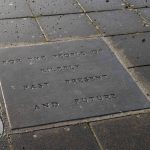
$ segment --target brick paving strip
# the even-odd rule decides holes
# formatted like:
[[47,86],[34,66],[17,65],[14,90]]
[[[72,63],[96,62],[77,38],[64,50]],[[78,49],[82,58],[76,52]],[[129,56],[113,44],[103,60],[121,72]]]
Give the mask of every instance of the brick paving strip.
[[150,127],[150,54],[149,50],[150,46],[150,0],[54,0],[2,0],[0,3],[0,74],[1,85],[0,100],[1,105],[0,138],[0,150],[104,150],[150,150],[150,132],[148,132]]

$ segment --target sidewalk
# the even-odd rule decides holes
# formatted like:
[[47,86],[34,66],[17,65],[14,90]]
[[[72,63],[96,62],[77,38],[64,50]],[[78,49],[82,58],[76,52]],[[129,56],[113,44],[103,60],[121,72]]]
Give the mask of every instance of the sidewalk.
[[4,130],[0,142],[0,150],[150,150],[150,134],[149,130],[150,126],[150,51],[150,0],[42,0],[3,0],[0,3],[0,65],[1,90],[0,94],[1,112],[1,116],[4,126]]

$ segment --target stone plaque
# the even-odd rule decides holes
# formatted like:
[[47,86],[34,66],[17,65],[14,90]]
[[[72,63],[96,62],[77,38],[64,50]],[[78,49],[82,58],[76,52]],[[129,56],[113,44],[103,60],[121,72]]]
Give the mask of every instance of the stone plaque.
[[1,89],[6,108],[6,112],[8,116],[9,122],[11,129],[15,129],[60,122],[64,121],[80,119],[92,117],[133,110],[148,108],[150,105],[148,101],[144,96],[128,74],[120,64],[104,42],[99,39],[63,42],[52,44],[48,44],[25,47],[2,49],[0,51],[0,67]]

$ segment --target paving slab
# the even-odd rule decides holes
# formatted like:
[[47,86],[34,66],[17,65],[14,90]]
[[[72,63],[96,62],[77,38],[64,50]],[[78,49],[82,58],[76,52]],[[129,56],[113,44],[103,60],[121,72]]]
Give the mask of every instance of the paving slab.
[[148,19],[149,23],[150,21],[150,8],[142,8],[144,9],[139,9],[142,15],[147,19]]
[[142,20],[138,15],[131,11],[125,10],[116,10],[118,11],[113,11],[97,12],[89,13],[89,15],[92,19],[99,27],[104,34],[107,35],[111,35],[126,34],[140,32],[146,31],[150,31],[150,27],[148,26],[144,26],[144,24]]
[[146,66],[134,68],[132,70],[136,73],[138,80],[138,82],[142,83],[145,88],[146,88],[147,92],[147,96],[149,96],[150,98],[150,65],[148,66]]
[[80,150],[78,149],[87,150],[99,150],[98,146],[88,126],[86,125],[77,125],[73,126],[70,126],[53,129],[47,130],[37,131],[29,133],[12,135],[11,137],[12,141],[12,143],[14,150],[20,150],[24,149],[31,150],[73,150]]
[[123,5],[121,4],[123,4],[122,0],[79,0],[80,4],[84,7],[87,12],[90,11],[100,11],[111,10],[122,9]]
[[150,0],[125,0],[127,1],[136,8],[141,7],[150,7]]
[[121,118],[108,120],[106,121],[100,121],[102,122],[92,124],[92,126],[94,129],[95,133],[99,140],[99,141],[104,149],[115,150],[149,150],[150,148],[150,132],[148,132],[150,127],[150,113],[149,113],[141,115],[133,116],[132,116]]
[[9,144],[7,139],[6,136],[2,136],[4,137],[0,137],[0,150],[9,150]]
[[3,49],[0,50],[0,70],[2,89],[3,97],[6,108],[7,115],[11,129],[16,129],[25,127],[29,127],[72,120],[77,120],[85,118],[93,117],[139,109],[149,108],[150,104],[143,94],[141,93],[139,89],[128,74],[119,63],[116,58],[103,41],[99,39],[95,39],[91,40],[83,40],[57,43],[53,44],[47,44],[34,46]]
[[87,37],[92,35],[96,35],[97,34],[96,30],[85,15],[83,14],[72,14],[68,15],[60,15],[56,16],[42,17],[39,18],[39,21],[43,29],[47,35],[50,41],[52,41],[58,39],[66,38],[79,37]]
[[149,50],[150,46],[150,32],[145,32],[147,33],[142,33],[126,35],[115,36],[111,37],[112,42],[113,40],[113,44],[116,48],[116,51],[122,55],[122,57],[126,57],[129,61],[130,62],[127,67],[132,67],[137,66],[150,64],[150,54]]
[[22,19],[16,19],[0,20],[0,46],[9,44],[22,42],[22,43],[26,42],[28,43],[44,41],[44,38],[40,29],[38,25],[34,19],[28,18],[24,18]]
[[30,7],[31,8],[33,13],[35,16],[44,15],[51,15],[62,14],[75,13],[82,12],[82,10],[76,2],[75,0],[60,0],[62,1],[58,0],[42,0],[44,1],[38,0],[28,0]]
[[27,0],[20,0],[22,1],[18,0],[1,0],[0,3],[0,19],[12,18],[23,17],[32,16],[32,14],[30,10],[26,1]]

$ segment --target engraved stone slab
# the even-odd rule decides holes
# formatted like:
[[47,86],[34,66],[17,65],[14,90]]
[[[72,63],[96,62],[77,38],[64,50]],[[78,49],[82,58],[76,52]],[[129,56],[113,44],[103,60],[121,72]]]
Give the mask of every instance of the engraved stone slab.
[[89,13],[89,15],[92,19],[92,20],[96,22],[96,24],[100,27],[101,31],[102,31],[107,35],[113,35],[124,34],[140,32],[146,31],[150,31],[150,27],[148,26],[144,26],[144,24],[141,18],[136,14],[131,11],[125,10],[119,10],[115,11],[109,11],[101,12]]
[[47,35],[50,41],[53,40],[65,38],[76,37],[85,37],[98,34],[97,33],[96,30],[86,16],[87,15],[81,14],[72,14],[68,15],[61,15],[45,17],[41,17],[40,16],[39,21],[43,29]]
[[84,7],[86,11],[100,11],[109,10],[122,9],[122,4],[123,4],[122,0],[109,0],[111,1],[107,0],[109,1],[105,0],[79,0],[80,4]]
[[146,32],[144,33],[125,35],[115,36],[111,37],[111,38],[113,42],[113,46],[114,44],[117,48],[116,49],[120,54],[123,53],[123,57],[124,56],[130,61],[130,65],[129,63],[128,67],[132,67],[137,66],[150,64],[150,49],[149,51],[150,45],[150,32]]
[[15,150],[22,150],[23,148],[29,150],[99,150],[99,148],[94,137],[91,132],[88,126],[84,124],[85,125],[79,125],[63,127],[54,129],[46,130],[36,131],[29,133],[19,134],[13,135],[11,136],[12,142],[12,146],[14,149]]
[[30,7],[31,8],[33,13],[37,16],[42,15],[53,15],[60,14],[75,13],[82,12],[82,10],[79,6],[75,0],[41,0],[43,1],[39,0],[28,0]]
[[135,8],[142,7],[148,7],[146,6],[150,7],[150,0],[127,0],[132,6],[133,4]]
[[27,47],[21,47],[9,49],[0,49],[0,70],[2,91],[10,126],[13,129],[34,126],[45,124],[92,117],[121,112],[146,108],[150,106],[150,104],[140,91],[139,89],[128,74],[119,63],[116,58],[102,40],[98,39],[94,39],[92,40],[63,42],[61,43],[40,45]]
[[1,36],[0,37],[0,46],[3,45],[15,43],[26,42],[30,43],[31,42],[37,42],[44,41],[44,37],[43,37],[42,33],[39,28],[38,25],[34,19],[29,18],[25,18],[23,19],[16,19],[0,20],[0,32]]
[[148,114],[143,114],[135,116],[124,117],[116,119],[111,119],[106,121],[102,121],[95,123],[92,124],[93,129],[103,148],[103,149],[116,150],[148,150],[150,147],[150,134],[149,130],[150,126],[150,113],[146,113]]
[[1,0],[0,3],[0,19],[9,18],[23,17],[32,16],[32,14],[30,10],[26,1],[27,0]]

